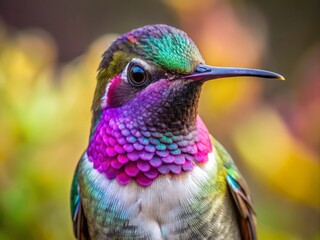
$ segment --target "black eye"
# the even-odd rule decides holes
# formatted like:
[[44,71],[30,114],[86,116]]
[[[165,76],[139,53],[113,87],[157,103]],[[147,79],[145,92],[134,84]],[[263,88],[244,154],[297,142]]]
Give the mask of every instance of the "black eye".
[[129,66],[129,71],[128,78],[131,83],[136,86],[142,86],[145,82],[147,78],[147,76],[146,72],[141,66],[132,64],[134,65]]

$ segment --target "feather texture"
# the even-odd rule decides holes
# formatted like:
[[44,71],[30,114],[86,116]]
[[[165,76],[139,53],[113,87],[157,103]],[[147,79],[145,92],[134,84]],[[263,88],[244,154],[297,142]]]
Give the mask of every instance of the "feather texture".
[[[122,239],[120,233],[128,239],[134,239],[134,237],[126,234],[145,234],[144,231],[150,231],[154,235],[153,231],[160,231],[160,238],[155,238],[145,235],[144,239],[169,239],[174,236],[184,236],[184,239],[240,239],[238,235],[239,231],[243,240],[256,240],[254,213],[246,184],[233,163],[231,158],[217,141],[211,138],[214,150],[210,155],[210,160],[202,167],[196,167],[195,171],[188,173],[189,177],[175,178],[161,178],[147,188],[140,187],[134,183],[124,186],[119,185],[116,181],[107,179],[92,167],[85,154],[82,158],[74,178],[72,203],[74,201],[73,212],[74,229],[77,239],[89,239],[89,228],[94,239]],[[83,190],[82,197],[85,201],[81,203],[79,185],[80,181]],[[126,220],[126,216],[132,215],[132,219]],[[148,216],[147,219],[143,218],[139,220],[141,216]],[[127,204],[129,208],[124,208]],[[180,232],[180,228],[185,230]]]

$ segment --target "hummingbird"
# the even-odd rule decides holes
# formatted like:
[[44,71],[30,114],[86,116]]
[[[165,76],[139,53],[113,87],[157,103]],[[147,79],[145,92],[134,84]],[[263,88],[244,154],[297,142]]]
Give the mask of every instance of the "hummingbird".
[[241,239],[250,240],[257,239],[255,213],[247,184],[235,165],[231,157],[222,145],[212,137],[198,114],[198,103],[202,86],[208,80],[228,77],[249,76],[285,80],[282,76],[276,73],[257,69],[217,67],[206,65],[195,43],[182,31],[170,26],[159,24],[145,26],[131,31],[117,38],[103,54],[101,63],[98,68],[97,82],[92,105],[92,120],[88,145],[77,165],[71,187],[71,212],[75,237],[79,239],[169,239],[228,239]]

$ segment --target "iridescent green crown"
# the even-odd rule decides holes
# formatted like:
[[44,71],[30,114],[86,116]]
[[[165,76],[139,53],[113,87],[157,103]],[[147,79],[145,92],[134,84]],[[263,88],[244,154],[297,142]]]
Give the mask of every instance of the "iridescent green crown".
[[[154,64],[158,65],[166,70],[178,73],[191,73],[199,63],[203,61],[199,51],[193,41],[189,38],[185,32],[166,25],[149,25],[132,31],[123,35],[113,42],[111,46],[103,55],[103,59],[100,65],[99,69],[105,69],[109,68],[109,70],[117,72],[123,67],[123,65],[130,61],[132,57],[139,57],[148,60]],[[108,67],[116,67],[115,69],[111,69]]]

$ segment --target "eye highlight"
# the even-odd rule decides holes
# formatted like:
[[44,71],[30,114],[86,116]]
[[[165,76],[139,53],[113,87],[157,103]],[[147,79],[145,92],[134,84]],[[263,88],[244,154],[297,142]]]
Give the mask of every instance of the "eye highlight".
[[146,82],[147,78],[147,74],[145,70],[139,65],[135,64],[133,64],[129,66],[128,73],[128,79],[132,85],[137,86],[141,86]]

